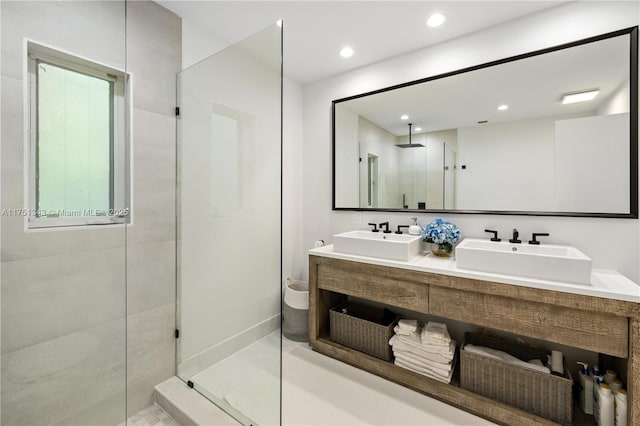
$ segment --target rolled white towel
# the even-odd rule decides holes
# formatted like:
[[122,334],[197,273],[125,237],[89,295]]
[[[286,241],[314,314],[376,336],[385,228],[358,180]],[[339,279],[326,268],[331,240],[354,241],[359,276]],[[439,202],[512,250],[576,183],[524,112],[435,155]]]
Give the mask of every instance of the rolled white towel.
[[451,339],[449,334],[447,328],[446,324],[432,321],[429,321],[422,330],[421,336],[424,340],[428,340],[432,341],[437,340],[443,341],[448,343]]
[[535,370],[549,374],[550,372],[549,368],[533,363],[523,361],[505,352],[481,346],[466,344],[463,349],[469,352],[474,353],[503,361],[512,364]]

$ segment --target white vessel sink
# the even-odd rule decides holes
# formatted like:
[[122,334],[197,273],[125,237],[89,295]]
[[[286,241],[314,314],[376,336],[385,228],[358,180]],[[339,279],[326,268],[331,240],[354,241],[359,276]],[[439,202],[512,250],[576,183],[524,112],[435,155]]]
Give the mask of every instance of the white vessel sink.
[[487,240],[466,238],[455,249],[456,264],[457,268],[488,272],[586,285],[591,285],[592,260],[574,246],[545,244],[541,245],[513,244],[505,241],[501,242],[492,242]]
[[415,236],[404,234],[386,233],[380,232],[376,233],[369,231],[351,231],[333,235],[333,250],[337,252],[379,258],[394,260],[407,261],[420,254],[421,250],[421,236]]

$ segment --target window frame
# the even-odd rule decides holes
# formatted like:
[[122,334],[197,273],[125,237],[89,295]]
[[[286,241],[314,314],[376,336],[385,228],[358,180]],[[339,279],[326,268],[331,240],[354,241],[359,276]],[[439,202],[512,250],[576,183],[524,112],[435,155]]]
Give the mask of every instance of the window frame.
[[[25,202],[25,230],[67,227],[88,227],[130,223],[131,214],[130,203],[130,175],[128,167],[127,114],[128,91],[130,76],[126,73],[108,66],[30,41],[25,39],[27,84],[25,99],[27,123],[25,174],[26,191]],[[87,216],[74,215],[64,216],[54,215],[40,216],[38,210],[38,88],[37,65],[43,63],[111,82],[110,107],[110,209],[105,215]]]

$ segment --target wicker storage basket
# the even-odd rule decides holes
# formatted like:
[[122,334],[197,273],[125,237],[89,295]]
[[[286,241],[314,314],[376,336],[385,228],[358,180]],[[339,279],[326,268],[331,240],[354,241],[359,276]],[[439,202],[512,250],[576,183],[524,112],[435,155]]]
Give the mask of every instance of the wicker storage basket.
[[[565,425],[570,425],[572,421],[572,390],[573,380],[565,364],[565,377],[561,377],[518,366],[477,354],[460,350],[461,387],[476,393]],[[465,333],[465,345],[470,344],[487,347],[503,351],[526,361],[538,358],[546,361],[546,351],[519,344],[513,344],[497,338],[470,333]]]
[[385,309],[379,309],[348,302],[335,307],[330,310],[330,340],[387,361],[392,360],[392,349],[388,342],[394,333],[393,329],[400,317]]

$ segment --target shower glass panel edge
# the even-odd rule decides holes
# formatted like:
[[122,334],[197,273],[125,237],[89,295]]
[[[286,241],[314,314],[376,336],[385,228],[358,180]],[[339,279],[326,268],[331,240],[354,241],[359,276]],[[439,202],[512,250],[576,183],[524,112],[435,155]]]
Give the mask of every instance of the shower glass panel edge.
[[280,424],[281,343],[282,183],[282,28],[275,24],[180,72],[177,78],[179,115],[177,119],[177,232],[176,321],[179,334],[176,347],[177,376],[243,424]]

